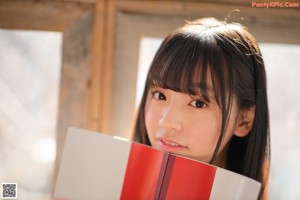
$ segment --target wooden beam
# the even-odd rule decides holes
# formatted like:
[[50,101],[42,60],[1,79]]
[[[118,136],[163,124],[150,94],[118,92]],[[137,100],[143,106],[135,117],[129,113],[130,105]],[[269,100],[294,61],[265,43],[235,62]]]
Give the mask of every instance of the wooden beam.
[[102,131],[107,133],[111,133],[110,126],[111,121],[112,123],[111,114],[111,105],[112,91],[112,87],[113,79],[112,81],[113,67],[114,45],[116,32],[115,31],[115,11],[116,13],[115,6],[115,0],[107,0],[107,5],[106,10],[107,8],[108,12],[106,16],[106,24],[104,32],[105,36],[106,34],[105,41],[105,49],[103,49],[103,55],[105,59],[103,61],[103,70],[104,68],[103,74],[104,74],[103,78],[104,78],[102,83],[103,85],[102,97],[101,114],[102,119],[100,120],[101,124],[101,129]]
[[99,1],[95,0],[55,0],[58,1],[66,2],[69,3],[67,2],[80,3],[84,3],[95,4]]
[[21,0],[0,0],[0,27],[4,29],[12,29],[33,30],[56,31],[62,32],[66,30],[76,19],[83,15],[83,13],[93,8],[93,5],[84,3],[79,3],[69,2],[67,5],[65,2],[51,1]]
[[93,25],[92,40],[92,45],[91,43],[92,48],[91,67],[91,89],[89,94],[88,125],[88,129],[91,130],[103,132],[106,132],[104,119],[108,120],[103,111],[105,106],[105,102],[103,100],[104,92],[106,84],[105,85],[104,80],[106,75],[105,72],[108,67],[105,67],[105,52],[107,23],[106,19],[107,13],[107,2],[103,0],[104,1],[98,1],[95,7],[95,13]]

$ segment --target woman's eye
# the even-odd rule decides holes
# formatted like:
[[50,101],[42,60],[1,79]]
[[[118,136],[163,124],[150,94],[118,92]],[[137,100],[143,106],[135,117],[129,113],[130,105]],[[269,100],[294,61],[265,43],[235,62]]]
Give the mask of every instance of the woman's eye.
[[160,100],[166,100],[166,97],[163,93],[159,92],[154,92],[153,95],[155,99]]
[[206,107],[206,103],[202,102],[204,101],[198,100],[194,100],[189,104],[192,106],[196,108],[201,108]]

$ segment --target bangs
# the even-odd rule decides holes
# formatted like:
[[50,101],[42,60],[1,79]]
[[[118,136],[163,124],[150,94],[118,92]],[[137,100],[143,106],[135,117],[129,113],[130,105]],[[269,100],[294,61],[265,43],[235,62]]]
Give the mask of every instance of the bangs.
[[[220,73],[225,62],[222,62],[223,55],[216,44],[214,38],[207,36],[203,36],[200,38],[196,36],[188,36],[184,34],[180,34],[166,38],[157,53],[153,61],[148,75],[147,82],[147,87],[156,86],[191,95],[198,95],[202,97],[209,103],[212,97],[216,99],[219,105],[220,101],[220,87],[225,84],[220,82],[225,78],[219,77],[224,72]],[[210,81],[212,85],[207,85]]]

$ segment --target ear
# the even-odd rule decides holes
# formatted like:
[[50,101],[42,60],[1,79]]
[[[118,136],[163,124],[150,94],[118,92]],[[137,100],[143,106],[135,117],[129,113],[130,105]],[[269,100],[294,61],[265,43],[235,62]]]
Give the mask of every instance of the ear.
[[255,112],[256,108],[254,105],[253,107],[242,110],[239,115],[237,123],[237,127],[234,133],[235,133],[236,136],[241,137],[245,137],[249,133],[252,128],[255,115]]

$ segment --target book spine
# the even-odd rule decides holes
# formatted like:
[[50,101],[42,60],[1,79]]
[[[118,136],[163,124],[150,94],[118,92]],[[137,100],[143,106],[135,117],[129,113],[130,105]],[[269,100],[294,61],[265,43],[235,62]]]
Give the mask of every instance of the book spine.
[[160,174],[161,183],[157,185],[157,191],[159,191],[159,193],[155,196],[155,200],[165,200],[166,198],[170,182],[173,169],[174,164],[175,162],[175,158],[174,156],[170,156],[170,154],[166,153],[165,155],[166,159],[165,159],[163,164],[161,170],[163,173]]

